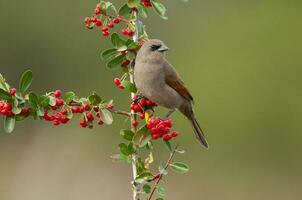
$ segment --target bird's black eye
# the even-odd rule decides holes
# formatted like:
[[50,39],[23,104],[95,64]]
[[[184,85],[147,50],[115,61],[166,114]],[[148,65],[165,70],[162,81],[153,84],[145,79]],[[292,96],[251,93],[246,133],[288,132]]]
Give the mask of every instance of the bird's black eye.
[[150,47],[152,51],[154,51],[160,48],[162,46],[160,45],[151,45]]

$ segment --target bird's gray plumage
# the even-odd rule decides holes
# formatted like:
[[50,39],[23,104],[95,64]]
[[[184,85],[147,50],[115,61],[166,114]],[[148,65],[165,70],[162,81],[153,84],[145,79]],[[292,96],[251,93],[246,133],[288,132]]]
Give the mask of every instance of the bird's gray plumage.
[[179,75],[171,64],[166,60],[164,56],[164,52],[169,49],[165,45],[161,40],[154,39],[145,43],[141,48],[138,53],[135,61],[134,72],[134,79],[136,86],[141,94],[150,99],[159,105],[170,109],[174,109],[176,108],[188,118],[191,123],[197,138],[201,143],[203,145],[208,149],[208,144],[200,127],[194,115],[192,108],[192,103],[193,99],[191,95],[184,85],[184,83],[181,79]]

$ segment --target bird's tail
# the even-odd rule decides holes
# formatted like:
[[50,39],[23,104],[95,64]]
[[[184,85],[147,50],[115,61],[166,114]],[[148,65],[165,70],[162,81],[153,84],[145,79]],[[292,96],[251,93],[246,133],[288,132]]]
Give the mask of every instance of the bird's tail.
[[191,115],[189,119],[190,123],[191,122],[194,132],[196,136],[196,137],[201,144],[206,148],[208,149],[209,147],[208,142],[207,142],[204,134],[201,128],[200,127],[200,126],[194,115]]

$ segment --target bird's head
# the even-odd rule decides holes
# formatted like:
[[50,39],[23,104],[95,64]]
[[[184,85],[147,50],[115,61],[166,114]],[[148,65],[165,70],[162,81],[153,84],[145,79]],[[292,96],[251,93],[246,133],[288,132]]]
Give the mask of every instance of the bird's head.
[[154,61],[159,60],[157,59],[162,59],[164,56],[164,52],[165,52],[170,49],[160,40],[156,39],[152,39],[148,41],[144,43],[144,44],[141,48],[139,52],[138,56],[148,60],[151,59]]

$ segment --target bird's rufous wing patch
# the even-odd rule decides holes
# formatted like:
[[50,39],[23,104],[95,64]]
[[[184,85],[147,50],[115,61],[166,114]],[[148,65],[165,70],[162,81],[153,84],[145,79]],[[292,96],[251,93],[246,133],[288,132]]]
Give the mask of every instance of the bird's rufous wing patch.
[[192,96],[181,80],[177,79],[167,76],[166,77],[166,83],[172,88],[176,91],[183,97],[189,101],[193,101],[193,97]]

